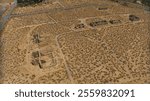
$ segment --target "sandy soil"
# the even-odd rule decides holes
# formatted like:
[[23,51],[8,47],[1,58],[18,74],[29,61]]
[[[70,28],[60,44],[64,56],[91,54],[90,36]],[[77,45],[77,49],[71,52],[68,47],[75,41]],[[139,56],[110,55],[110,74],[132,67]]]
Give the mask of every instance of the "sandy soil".
[[[54,84],[67,83],[108,83],[150,83],[150,38],[149,21],[150,15],[144,12],[144,10],[136,8],[119,5],[119,4],[104,0],[84,0],[80,1],[76,0],[62,0],[55,2],[34,7],[30,7],[16,8],[12,14],[12,16],[5,27],[2,33],[1,31],[0,50],[0,77],[1,83],[27,83],[31,84],[40,83],[48,84],[50,83]],[[130,15],[134,15],[140,19],[132,21],[129,18]]]

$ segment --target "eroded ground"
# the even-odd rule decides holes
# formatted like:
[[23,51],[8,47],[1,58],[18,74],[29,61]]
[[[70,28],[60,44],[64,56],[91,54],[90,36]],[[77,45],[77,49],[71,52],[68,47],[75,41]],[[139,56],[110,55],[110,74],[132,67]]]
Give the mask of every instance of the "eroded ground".
[[150,33],[148,25],[149,20],[149,16],[146,12],[141,9],[119,5],[119,4],[104,0],[76,0],[68,1],[62,0],[58,1],[33,7],[16,8],[12,15],[12,16],[7,25],[2,33],[1,44],[0,43],[1,49],[0,54],[1,56],[0,61],[0,66],[2,71],[1,76],[2,83],[150,83]]

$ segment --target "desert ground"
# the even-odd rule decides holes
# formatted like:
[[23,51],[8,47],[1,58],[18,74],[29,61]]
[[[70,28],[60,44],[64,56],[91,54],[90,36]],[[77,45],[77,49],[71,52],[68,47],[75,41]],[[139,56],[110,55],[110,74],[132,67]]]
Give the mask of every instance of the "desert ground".
[[53,0],[53,2],[33,6],[23,7],[17,7],[13,12],[10,19],[7,23],[4,29],[0,34],[0,77],[1,83],[22,84],[92,84],[118,84],[127,83],[131,84],[141,83],[139,84],[150,83],[150,29],[149,22],[150,14],[146,12],[142,9],[126,6],[107,0]]

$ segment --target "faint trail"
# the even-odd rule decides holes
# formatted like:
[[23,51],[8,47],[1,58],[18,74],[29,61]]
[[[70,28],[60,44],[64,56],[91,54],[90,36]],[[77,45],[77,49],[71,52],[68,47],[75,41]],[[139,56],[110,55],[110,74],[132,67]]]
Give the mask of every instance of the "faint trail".
[[65,6],[58,1],[56,1],[55,0],[54,5],[55,3],[60,5],[61,7],[65,8]]
[[64,61],[65,66],[67,73],[68,76],[72,84],[74,83],[73,76],[72,78],[71,72],[67,64],[65,57],[63,53],[57,40],[59,35],[57,35],[55,39],[57,45],[62,57]]
[[10,32],[12,32],[14,30],[15,31],[19,30],[23,28],[30,27],[36,27],[46,24],[54,24],[56,22],[47,22],[43,23],[37,24],[22,26],[24,27],[15,28],[11,30],[7,31]]
[[[49,13],[47,14],[55,13],[63,11],[64,11],[68,10],[66,11],[70,10],[82,8],[91,7],[100,6],[102,5],[97,4],[85,3],[84,4],[76,5],[74,5],[70,7],[67,7],[63,8],[65,7],[60,7],[52,9],[39,10],[34,12],[25,13],[17,14],[18,13],[14,14],[11,14],[11,17],[17,17],[24,16],[28,16],[36,14]],[[60,4],[60,3],[59,2],[59,4]],[[63,6],[63,5],[62,4],[62,6]]]

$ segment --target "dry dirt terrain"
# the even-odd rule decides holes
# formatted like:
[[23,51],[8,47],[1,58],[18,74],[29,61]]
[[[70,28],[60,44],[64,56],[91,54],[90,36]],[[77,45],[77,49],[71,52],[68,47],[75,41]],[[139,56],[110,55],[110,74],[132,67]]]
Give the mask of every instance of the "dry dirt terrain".
[[121,83],[150,83],[150,38],[149,21],[150,15],[142,9],[120,5],[120,4],[106,0],[52,0],[54,1],[46,4],[42,4],[35,6],[21,7],[17,7],[12,14],[10,19],[4,29],[1,33],[0,46],[0,77],[1,83],[24,83],[34,84],[37,83],[51,84],[74,83],[93,83],[91,84],[100,83],[114,83],[112,84]]

